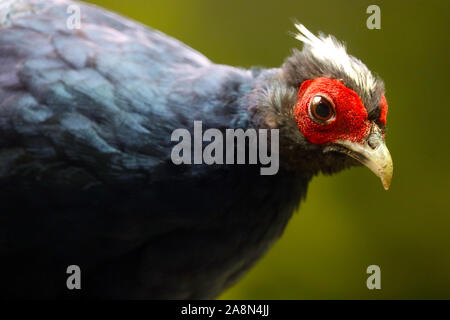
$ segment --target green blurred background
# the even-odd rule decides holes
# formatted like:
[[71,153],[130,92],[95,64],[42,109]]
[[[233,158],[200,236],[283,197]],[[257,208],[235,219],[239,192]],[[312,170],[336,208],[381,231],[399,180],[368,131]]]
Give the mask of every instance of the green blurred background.
[[[347,43],[348,51],[360,59],[385,80],[389,105],[387,142],[393,158],[395,170],[391,189],[387,192],[383,190],[380,182],[367,168],[355,168],[331,177],[317,177],[310,185],[307,198],[291,221],[282,237],[262,260],[237,284],[222,295],[224,299],[386,299],[443,298],[450,299],[450,234],[449,125],[450,59],[449,55],[450,1],[391,1],[257,0],[96,0],[91,2],[121,13],[174,37],[203,53],[214,62],[244,67],[257,66],[279,67],[292,48],[302,45],[287,33],[294,30],[292,20],[297,19],[314,32],[321,31],[332,34]],[[368,290],[366,286],[366,268],[373,263],[381,267],[381,290]],[[365,8],[375,3],[381,7],[381,30],[370,30],[365,26],[368,15]]]

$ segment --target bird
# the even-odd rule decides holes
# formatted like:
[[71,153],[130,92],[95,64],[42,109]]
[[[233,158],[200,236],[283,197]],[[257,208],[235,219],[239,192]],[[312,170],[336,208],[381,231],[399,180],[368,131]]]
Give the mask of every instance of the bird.
[[[214,63],[202,54],[166,34],[92,4],[66,0],[3,0],[0,7],[0,297],[22,299],[212,299],[237,282],[271,247],[281,236],[290,219],[305,198],[309,181],[318,174],[330,175],[351,167],[365,165],[379,177],[385,189],[389,188],[393,172],[392,159],[385,142],[387,105],[384,82],[359,59],[349,54],[344,44],[331,35],[314,34],[297,21],[295,38],[303,44],[301,49],[294,48],[289,56],[276,68],[253,67],[248,69]],[[231,129],[277,130],[279,167],[275,174],[263,175],[258,165],[248,163],[176,164],[171,156],[175,143],[171,137],[178,127],[192,132],[196,121],[201,121],[203,130],[214,129],[223,134]],[[68,288],[68,266],[79,266],[81,281],[79,288]],[[79,26],[72,27],[67,21],[75,11],[80,13]]]

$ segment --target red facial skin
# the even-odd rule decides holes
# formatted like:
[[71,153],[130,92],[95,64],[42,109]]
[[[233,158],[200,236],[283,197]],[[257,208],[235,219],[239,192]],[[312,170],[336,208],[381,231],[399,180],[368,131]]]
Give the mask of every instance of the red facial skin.
[[[300,87],[298,94],[298,101],[294,109],[294,115],[299,128],[303,135],[310,143],[317,144],[333,143],[339,140],[348,140],[355,142],[363,143],[370,131],[371,123],[368,119],[368,114],[362,102],[357,93],[347,87],[339,80],[322,77],[312,80],[304,81]],[[335,118],[327,124],[319,124],[310,119],[308,112],[309,105],[312,98],[317,95],[320,95],[329,99],[334,103],[335,109]],[[385,110],[379,120],[384,122],[387,109],[387,103]]]
[[380,107],[381,109],[379,121],[384,125],[386,125],[386,120],[388,109],[388,107],[386,99],[384,95],[382,95],[380,101]]

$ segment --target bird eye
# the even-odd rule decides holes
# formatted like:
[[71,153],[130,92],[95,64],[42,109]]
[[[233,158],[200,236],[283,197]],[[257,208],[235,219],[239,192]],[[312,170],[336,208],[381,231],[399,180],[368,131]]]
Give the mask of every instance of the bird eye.
[[335,108],[333,103],[328,99],[322,96],[316,96],[310,101],[309,111],[309,115],[312,120],[319,124],[325,125],[334,120],[335,116]]

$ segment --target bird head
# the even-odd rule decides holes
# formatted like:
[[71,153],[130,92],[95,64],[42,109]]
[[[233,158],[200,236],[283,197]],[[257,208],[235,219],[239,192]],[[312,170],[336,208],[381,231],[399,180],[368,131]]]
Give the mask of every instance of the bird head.
[[385,189],[389,188],[393,171],[392,159],[385,143],[385,131],[388,106],[385,96],[383,81],[372,73],[361,61],[347,53],[345,46],[332,36],[314,35],[301,24],[296,24],[297,31],[296,38],[304,43],[303,51],[294,50],[292,55],[286,59],[277,78],[279,82],[261,91],[270,111],[265,113],[266,122],[272,127],[280,127],[280,155],[285,157],[287,162],[302,167],[302,171],[333,173],[354,165],[365,165],[379,177]]

